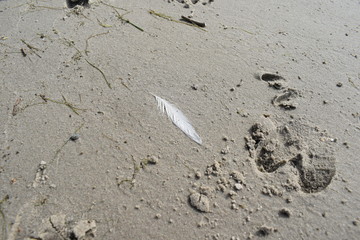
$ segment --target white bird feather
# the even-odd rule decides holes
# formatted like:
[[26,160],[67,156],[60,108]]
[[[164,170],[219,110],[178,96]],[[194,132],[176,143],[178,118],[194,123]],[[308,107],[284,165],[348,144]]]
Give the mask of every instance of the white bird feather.
[[199,144],[202,144],[202,141],[200,137],[196,132],[194,128],[190,123],[186,116],[177,108],[173,105],[167,101],[153,94],[157,102],[158,106],[162,113],[166,113],[166,114],[171,121],[179,128],[190,138],[194,141]]

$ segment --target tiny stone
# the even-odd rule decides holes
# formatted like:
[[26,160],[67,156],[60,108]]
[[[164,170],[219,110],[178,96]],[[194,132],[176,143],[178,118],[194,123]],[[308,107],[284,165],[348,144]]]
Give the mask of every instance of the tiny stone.
[[135,208],[136,209],[140,209],[140,205],[135,205],[134,209]]
[[56,188],[56,185],[54,184],[50,184],[49,187],[52,188]]
[[160,219],[161,217],[161,213],[160,215],[159,213],[155,215],[156,220],[157,219]]
[[231,93],[232,92],[235,91],[235,88],[231,87],[233,88],[230,88]]
[[358,226],[358,221],[354,220],[353,222],[352,220],[352,223],[354,226]]
[[173,219],[169,219],[168,223],[169,222],[171,224],[175,221]]
[[71,141],[75,141],[79,139],[80,137],[80,135],[78,134],[73,134],[70,138]]
[[194,84],[190,87],[194,90],[198,90],[198,86]]
[[344,85],[340,82],[335,85],[338,87],[342,87]]
[[240,183],[236,183],[234,186],[234,189],[238,191],[243,189],[243,187]]

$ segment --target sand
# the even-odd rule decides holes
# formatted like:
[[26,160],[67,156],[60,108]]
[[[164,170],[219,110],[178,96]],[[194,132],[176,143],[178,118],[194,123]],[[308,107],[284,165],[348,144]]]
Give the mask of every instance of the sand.
[[[359,148],[360,130],[360,51],[360,6],[358,1],[236,1],[197,1],[133,0],[93,0],[86,6],[69,7],[65,0],[0,0],[0,134],[0,239],[62,239],[232,239],[358,239],[360,232]],[[202,144],[195,143],[158,110],[155,95],[161,97],[182,111],[202,139]],[[182,15],[206,24],[205,28],[185,24],[179,20]]]

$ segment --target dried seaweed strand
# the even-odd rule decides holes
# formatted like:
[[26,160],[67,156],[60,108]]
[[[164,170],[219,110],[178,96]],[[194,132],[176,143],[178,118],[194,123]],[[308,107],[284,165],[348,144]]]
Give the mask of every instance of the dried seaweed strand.
[[355,84],[354,81],[351,80],[351,78],[348,78],[348,80],[354,88],[359,89]]
[[113,26],[111,25],[109,25],[102,22],[98,19],[97,20],[98,24],[101,26],[105,28],[109,28]]
[[123,22],[127,23],[131,25],[137,29],[143,32],[145,31],[140,27],[131,22],[127,19],[126,20],[123,16],[125,15],[123,14],[124,15],[120,15],[118,11],[115,9],[114,10],[117,14],[117,18],[121,20]]
[[100,3],[106,6],[110,7],[114,9],[120,9],[118,10],[129,11],[123,8],[114,6],[110,4],[105,3],[102,1],[100,1]]
[[5,239],[6,233],[6,221],[4,213],[3,213],[1,205],[8,200],[9,200],[9,195],[6,195],[0,202],[0,215],[3,221],[2,228],[2,233],[3,237],[2,235],[3,238],[1,239]]
[[126,178],[121,180],[117,182],[118,187],[124,183],[129,182],[131,186],[130,187],[131,190],[135,185],[135,182],[136,176],[140,170],[141,169],[144,167],[140,164],[141,165],[137,165],[136,161],[133,156],[134,155],[131,155],[133,163],[133,172],[131,178]]
[[[71,141],[71,138],[68,138],[61,146],[59,149],[57,149],[52,160],[51,160],[49,164],[50,164],[56,160],[59,154],[68,142]],[[82,123],[75,131],[74,134],[77,134],[84,125],[86,123]]]
[[48,98],[43,95],[39,95],[44,101],[46,103],[48,101],[58,104],[61,104],[66,106],[72,110],[75,114],[79,115],[78,111],[84,111],[84,109],[82,109],[72,106],[74,105],[68,102],[67,101],[63,95],[62,94],[63,101],[59,101]]
[[112,89],[111,85],[108,81],[105,75],[102,70],[97,67],[93,64],[91,63],[86,59],[84,60],[91,66],[100,72],[104,79],[107,85],[110,89]]
[[30,7],[36,8],[40,8],[54,10],[62,10],[66,8],[62,7],[64,8],[59,8],[47,6],[39,5],[29,4]]
[[99,36],[104,35],[109,33],[109,31],[106,32],[97,34],[93,35],[92,35],[86,39],[84,52],[85,52],[86,55],[88,55],[87,52],[88,54],[88,50],[87,50],[89,45],[88,41],[92,38]]

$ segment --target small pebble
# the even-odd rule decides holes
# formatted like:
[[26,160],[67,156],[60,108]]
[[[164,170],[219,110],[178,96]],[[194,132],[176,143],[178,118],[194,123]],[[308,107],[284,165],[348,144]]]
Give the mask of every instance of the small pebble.
[[160,215],[159,213],[155,215],[156,220],[157,219],[160,219],[161,217],[161,213]]
[[201,212],[209,212],[210,210],[210,202],[207,196],[204,195],[199,193],[191,193],[193,194],[189,195],[189,202],[191,206]]
[[335,85],[338,87],[342,87],[344,85],[340,82]]
[[194,84],[190,87],[194,90],[198,90],[198,86]]
[[71,141],[75,141],[79,139],[80,137],[80,135],[78,134],[73,134],[70,138]]
[[234,189],[238,191],[242,190],[243,188],[242,184],[238,183],[237,182],[234,186]]

